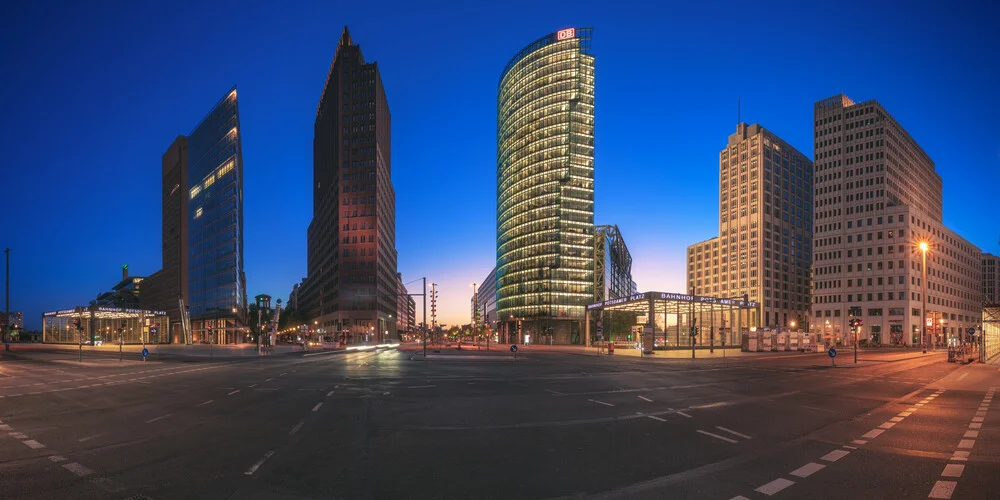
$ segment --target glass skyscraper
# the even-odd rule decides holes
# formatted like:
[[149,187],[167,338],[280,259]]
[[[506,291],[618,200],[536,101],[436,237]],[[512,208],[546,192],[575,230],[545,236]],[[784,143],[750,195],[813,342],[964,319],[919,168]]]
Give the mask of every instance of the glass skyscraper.
[[594,59],[590,50],[592,28],[568,28],[543,37],[526,46],[508,62],[500,77],[497,105],[497,316],[513,332],[516,327],[520,341],[565,343],[578,342],[586,305],[594,298]]
[[246,301],[243,247],[243,174],[237,92],[235,86],[208,114],[191,134],[188,140],[188,153],[189,281],[190,297],[186,299],[192,322],[192,330],[195,341],[204,340],[207,326],[212,326],[218,343],[240,342]]

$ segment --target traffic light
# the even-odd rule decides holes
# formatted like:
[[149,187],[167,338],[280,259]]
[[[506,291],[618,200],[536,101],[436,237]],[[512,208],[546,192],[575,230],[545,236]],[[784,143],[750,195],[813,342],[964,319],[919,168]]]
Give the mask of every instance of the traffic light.
[[695,327],[691,327],[690,330],[690,336],[693,337],[697,336],[697,328]]

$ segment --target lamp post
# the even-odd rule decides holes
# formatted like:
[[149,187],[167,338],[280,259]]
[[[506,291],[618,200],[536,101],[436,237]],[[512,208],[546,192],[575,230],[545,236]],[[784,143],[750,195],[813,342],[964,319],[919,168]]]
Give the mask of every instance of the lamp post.
[[[478,308],[477,283],[473,282],[471,285],[473,289],[473,299],[472,330],[472,334],[477,340],[477,347],[478,345],[478,331],[477,326]],[[461,342],[459,342],[459,347],[461,347]]]
[[5,345],[5,350],[10,351],[9,341],[10,343],[10,334],[9,336],[10,324],[9,302],[10,294],[9,288],[10,280],[10,255],[11,249],[9,248],[4,249],[6,265],[5,274],[5,321],[3,333],[3,338]]
[[927,313],[926,308],[927,298],[926,294],[927,286],[927,279],[926,256],[928,248],[928,244],[925,240],[919,243],[919,248],[922,253],[922,277],[923,281],[922,288],[922,297],[921,322],[922,334],[921,338],[922,350],[923,353],[927,353],[926,340],[927,329],[926,320]]

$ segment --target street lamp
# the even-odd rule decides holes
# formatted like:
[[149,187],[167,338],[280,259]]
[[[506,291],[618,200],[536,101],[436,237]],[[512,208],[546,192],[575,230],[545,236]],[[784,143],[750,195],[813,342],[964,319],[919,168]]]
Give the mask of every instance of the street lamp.
[[795,320],[791,320],[789,325],[793,330],[796,326],[796,322]]
[[922,253],[922,270],[923,280],[921,319],[922,336],[921,341],[923,354],[927,352],[926,341],[927,328],[926,321],[927,312],[926,309],[927,298],[926,294],[927,286],[927,280],[926,257],[928,248],[928,244],[925,240],[919,243],[919,248]]

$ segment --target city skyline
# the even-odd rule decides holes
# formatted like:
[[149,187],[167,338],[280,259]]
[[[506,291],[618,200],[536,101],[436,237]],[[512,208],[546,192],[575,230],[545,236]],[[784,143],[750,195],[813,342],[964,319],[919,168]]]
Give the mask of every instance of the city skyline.
[[[337,12],[316,6],[296,13],[262,8],[242,14],[244,25],[192,43],[236,52],[226,61],[196,55],[191,71],[149,86],[177,69],[151,71],[152,66],[169,66],[188,56],[181,47],[157,47],[158,31],[209,22],[210,12],[194,21],[171,19],[144,35],[128,23],[147,14],[138,7],[121,12],[98,8],[80,43],[71,43],[83,27],[57,32],[78,21],[71,8],[41,31],[45,40],[9,57],[17,77],[1,84],[5,95],[18,95],[8,119],[24,128],[1,139],[10,156],[4,173],[13,188],[2,209],[15,215],[4,246],[11,248],[12,310],[24,311],[27,328],[38,328],[42,311],[64,304],[86,304],[116,279],[119,265],[127,262],[135,275],[148,276],[160,268],[160,156],[176,135],[217,99],[218,88],[239,84],[246,177],[246,253],[247,295],[267,293],[282,300],[306,272],[305,230],[310,212],[311,113],[342,28],[347,23],[379,62],[388,93],[393,94],[399,267],[405,283],[425,276],[441,290],[438,319],[445,324],[468,323],[469,284],[482,279],[495,263],[495,79],[510,55],[541,34],[575,26],[595,27],[597,67],[596,224],[617,224],[628,237],[639,290],[683,291],[685,245],[712,237],[717,211],[718,139],[736,124],[736,99],[742,95],[743,120],[764,125],[800,151],[812,151],[812,103],[839,92],[884,103],[934,161],[944,182],[945,225],[986,252],[999,253],[989,197],[980,192],[982,185],[995,184],[1000,165],[999,125],[990,120],[1000,101],[986,90],[1000,83],[993,69],[975,63],[997,47],[995,36],[985,44],[964,33],[964,24],[986,22],[972,13],[901,11],[895,19],[903,40],[824,40],[825,27],[795,35],[809,38],[801,47],[779,46],[783,38],[762,32],[760,45],[800,59],[795,71],[777,77],[760,64],[750,69],[757,83],[712,84],[726,73],[725,57],[738,38],[721,28],[739,23],[738,16],[717,18],[719,29],[704,36],[682,22],[700,7],[649,15],[606,13],[596,4],[569,16],[553,7],[536,9],[536,17],[489,38],[473,32],[474,23],[434,22],[434,30],[412,31],[410,44],[461,50],[471,68],[463,72],[446,61],[425,61],[394,41],[377,35],[383,27],[397,28],[436,16],[414,11],[366,21],[364,11]],[[644,80],[625,76],[629,67],[651,57],[692,78],[672,81],[665,92],[656,72]],[[813,53],[837,49],[853,71],[811,75]],[[7,26],[4,46],[24,46],[35,26]],[[98,32],[107,26],[134,31],[136,43],[126,48]],[[94,67],[79,82],[59,81],[51,66],[80,71],[84,62]],[[431,141],[445,130],[454,135],[444,162]],[[845,18],[857,31],[885,31],[877,21]],[[489,22],[489,12],[471,9],[466,18]],[[94,227],[81,236],[71,223],[85,221]],[[936,34],[933,46],[921,36],[927,26]],[[820,15],[821,10],[803,7],[797,15]],[[693,52],[683,50],[686,43],[705,44]],[[39,119],[59,110],[59,122]],[[656,95],[636,107],[636,96]],[[950,81],[947,74],[963,74],[962,82]],[[854,60],[865,49],[875,56]]]

